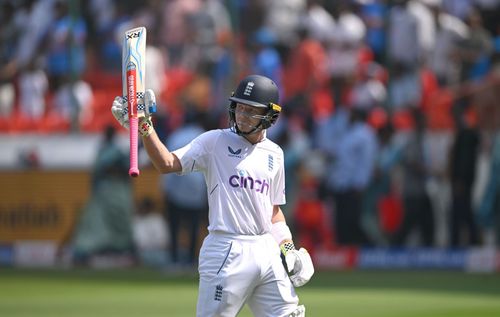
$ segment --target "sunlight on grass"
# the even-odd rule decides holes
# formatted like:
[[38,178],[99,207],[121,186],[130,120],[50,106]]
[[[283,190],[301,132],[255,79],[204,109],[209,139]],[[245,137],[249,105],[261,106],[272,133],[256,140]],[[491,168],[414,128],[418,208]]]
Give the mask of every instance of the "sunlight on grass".
[[[0,269],[0,316],[48,316],[80,317],[87,316],[113,316],[120,317],[145,316],[149,317],[162,316],[195,316],[195,310],[197,294],[197,276],[185,277],[167,276],[157,272],[127,271],[129,272],[57,271],[29,271]],[[318,273],[316,280],[298,291],[302,303],[306,305],[308,316],[391,317],[464,317],[469,316],[480,317],[500,317],[500,285],[498,275],[484,276],[472,276],[457,272],[444,274],[428,272],[358,272],[336,273]],[[253,316],[246,306],[239,316],[244,317]]]

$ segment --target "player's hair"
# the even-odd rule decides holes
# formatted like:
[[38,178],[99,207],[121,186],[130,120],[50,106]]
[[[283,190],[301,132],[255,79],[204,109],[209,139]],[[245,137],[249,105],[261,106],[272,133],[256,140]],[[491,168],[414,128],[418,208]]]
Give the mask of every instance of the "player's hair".
[[[258,75],[250,75],[243,79],[239,84],[235,92],[233,92],[230,98],[229,111],[229,121],[231,130],[240,135],[249,134],[268,128],[274,124],[278,118],[281,111],[281,107],[279,104],[279,94],[277,85],[270,79],[266,77]],[[254,127],[250,132],[243,132],[237,127],[235,116],[235,110],[238,103],[261,108],[267,109],[267,111],[264,115],[258,116],[260,120],[259,124]]]

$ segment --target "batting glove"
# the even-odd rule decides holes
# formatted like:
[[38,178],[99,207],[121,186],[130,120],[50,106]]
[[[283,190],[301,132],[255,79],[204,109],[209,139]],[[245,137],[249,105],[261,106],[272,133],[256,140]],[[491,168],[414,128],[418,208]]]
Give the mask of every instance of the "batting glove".
[[295,287],[299,287],[305,285],[311,278],[314,273],[314,268],[312,260],[309,254],[306,249],[302,248],[296,250],[293,242],[287,241],[280,245],[281,250],[285,258],[286,265],[288,270],[290,279]]
[[[153,125],[151,120],[152,114],[156,112],[156,100],[154,92],[149,88],[145,93],[144,100],[138,99],[138,109],[137,113],[139,118],[139,122],[138,129],[142,136],[146,137],[150,135],[154,130]],[[115,118],[120,124],[122,126],[128,130],[129,126],[128,105],[126,100],[122,96],[117,96],[114,100],[111,109],[112,114]]]

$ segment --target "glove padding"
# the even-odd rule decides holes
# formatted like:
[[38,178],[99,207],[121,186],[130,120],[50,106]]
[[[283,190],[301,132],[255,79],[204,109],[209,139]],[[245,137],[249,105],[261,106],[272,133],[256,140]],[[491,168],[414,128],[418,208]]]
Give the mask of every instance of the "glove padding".
[[[156,112],[156,100],[154,92],[150,89],[145,91],[144,100],[137,100],[138,104],[138,109],[137,113],[139,118],[139,127],[138,129],[142,136],[146,136],[150,135],[153,131],[153,125],[151,120],[152,114]],[[111,109],[112,114],[115,118],[120,124],[122,126],[128,130],[129,128],[129,124],[128,107],[127,102],[122,96],[117,96],[114,100]]]
[[286,252],[285,257],[285,261],[290,275],[290,279],[295,287],[299,287],[302,286],[308,282],[314,273],[314,268],[312,260],[309,254],[306,249],[302,248],[298,250],[294,249]]

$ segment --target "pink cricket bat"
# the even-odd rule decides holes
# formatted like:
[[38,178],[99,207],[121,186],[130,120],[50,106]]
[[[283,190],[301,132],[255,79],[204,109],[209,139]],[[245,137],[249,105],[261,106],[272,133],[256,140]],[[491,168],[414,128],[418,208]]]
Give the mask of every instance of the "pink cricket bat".
[[138,168],[138,118],[144,115],[145,71],[146,35],[146,28],[142,27],[138,27],[125,32],[125,36],[123,44],[122,57],[122,93],[128,104],[128,110],[130,129],[130,164],[129,175],[133,177],[139,176],[140,172]]

